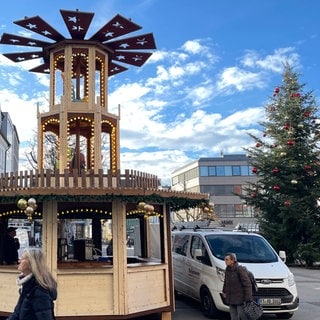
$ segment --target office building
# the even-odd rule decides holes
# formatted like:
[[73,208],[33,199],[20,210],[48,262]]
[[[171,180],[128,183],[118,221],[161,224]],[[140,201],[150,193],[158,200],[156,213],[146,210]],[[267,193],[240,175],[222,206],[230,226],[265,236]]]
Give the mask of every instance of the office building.
[[174,171],[171,175],[172,185],[172,189],[175,190],[206,193],[210,194],[210,201],[214,206],[214,211],[223,225],[231,225],[235,226],[239,224],[246,224],[255,222],[255,214],[253,208],[245,203],[237,194],[244,192],[244,186],[257,180],[257,176],[253,174],[250,166],[249,159],[245,154],[236,154],[234,155],[222,155],[221,157],[201,158]]
[[18,172],[19,156],[19,139],[17,131],[15,126],[12,122],[10,116],[7,112],[2,112],[0,109],[0,173],[11,172]]

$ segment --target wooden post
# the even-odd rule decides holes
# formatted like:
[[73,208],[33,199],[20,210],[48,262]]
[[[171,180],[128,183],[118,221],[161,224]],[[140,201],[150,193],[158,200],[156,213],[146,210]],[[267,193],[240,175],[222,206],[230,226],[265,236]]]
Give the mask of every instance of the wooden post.
[[42,228],[43,226],[42,239],[42,247],[46,256],[47,262],[49,269],[53,274],[56,278],[57,262],[57,201],[55,200],[43,201],[43,220],[42,218],[43,223]]
[[119,315],[126,314],[128,309],[127,294],[127,267],[126,244],[126,208],[125,203],[117,199],[112,202],[112,227],[113,249],[113,275],[114,289],[113,293],[114,297],[114,312]]

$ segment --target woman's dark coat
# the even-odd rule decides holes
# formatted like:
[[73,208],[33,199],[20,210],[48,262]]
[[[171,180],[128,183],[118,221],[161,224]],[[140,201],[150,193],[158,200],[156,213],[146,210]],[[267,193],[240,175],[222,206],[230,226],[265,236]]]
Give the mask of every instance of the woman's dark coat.
[[57,290],[50,291],[43,288],[39,285],[34,277],[27,281],[27,282],[23,284],[18,301],[13,313],[7,320],[54,320],[53,302],[57,297]]
[[225,303],[233,305],[241,305],[244,301],[253,301],[252,292],[252,285],[246,269],[246,268],[235,263],[233,266],[227,266],[225,273],[225,278],[223,288],[223,292],[225,295]]

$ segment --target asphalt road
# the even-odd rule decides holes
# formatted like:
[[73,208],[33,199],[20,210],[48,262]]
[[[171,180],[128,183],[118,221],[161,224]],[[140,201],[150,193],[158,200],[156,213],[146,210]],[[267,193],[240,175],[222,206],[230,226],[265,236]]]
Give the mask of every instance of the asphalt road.
[[[298,311],[293,315],[292,320],[313,320],[320,319],[320,269],[290,268],[293,273],[294,273],[297,285],[299,297],[300,297],[300,303]],[[180,297],[176,299],[175,311],[172,315],[172,320],[195,320],[208,319],[202,314],[199,303],[189,299],[180,296]],[[153,315],[146,317],[138,319],[141,320],[159,320],[161,319],[160,315]],[[277,319],[275,315],[263,315],[262,320],[273,319]],[[229,319],[228,314],[225,314],[220,317],[214,320],[225,320]]]

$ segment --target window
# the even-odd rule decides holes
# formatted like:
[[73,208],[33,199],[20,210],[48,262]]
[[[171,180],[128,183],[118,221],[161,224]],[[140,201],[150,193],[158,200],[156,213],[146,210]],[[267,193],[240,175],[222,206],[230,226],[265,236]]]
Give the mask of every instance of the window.
[[241,186],[227,185],[210,185],[206,186],[201,186],[201,188],[200,192],[205,193],[210,193],[211,195],[220,196],[230,196],[234,195],[235,190],[239,191],[240,193],[241,189]]
[[[191,242],[191,249],[190,247],[191,252],[190,253],[192,258],[203,263],[207,265],[211,265],[210,259],[207,251],[203,242],[201,238],[197,236],[193,236]],[[201,252],[201,255],[200,256],[196,254],[200,252]],[[202,257],[200,259],[196,258],[198,257]]]
[[235,209],[233,204],[218,204],[220,205],[215,205],[215,213],[220,217],[235,217]]
[[235,176],[239,176],[241,175],[241,171],[240,166],[232,166],[232,175]]
[[187,255],[187,249],[189,240],[189,236],[187,235],[175,235],[173,238],[173,240],[172,251],[178,254],[185,256]]
[[248,176],[249,174],[249,166],[241,166],[241,176]]
[[225,172],[225,176],[232,176],[232,166],[225,166],[224,170]]
[[211,166],[209,167],[208,168],[209,172],[209,176],[216,176],[216,167],[215,166]]
[[242,186],[240,185],[234,185],[234,191],[233,192],[238,195],[241,195],[242,193]]
[[200,169],[200,176],[208,176],[208,167],[206,166],[201,166]]
[[223,166],[218,166],[216,167],[217,175],[218,176],[225,176],[225,167]]

